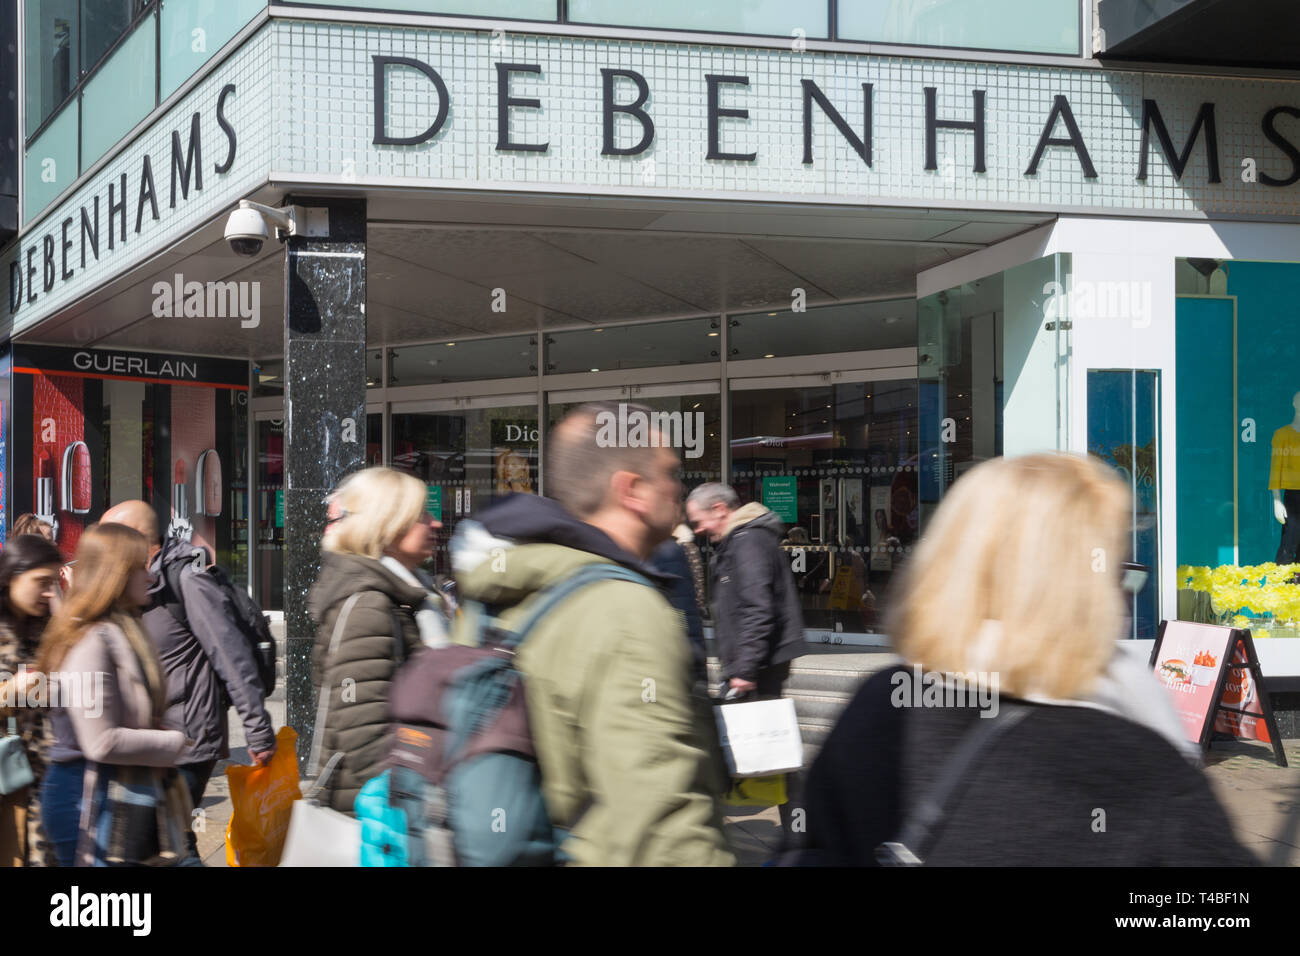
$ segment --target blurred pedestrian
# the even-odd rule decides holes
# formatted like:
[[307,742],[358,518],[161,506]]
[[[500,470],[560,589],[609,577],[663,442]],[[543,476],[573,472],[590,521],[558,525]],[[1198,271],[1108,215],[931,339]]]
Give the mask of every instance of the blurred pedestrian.
[[686,524],[678,523],[670,537],[655,548],[649,561],[649,565],[672,579],[667,597],[672,606],[682,614],[685,633],[690,643],[695,679],[701,690],[707,695],[707,653],[701,612],[703,596],[703,567],[694,540],[694,534]]
[[[141,621],[159,659],[167,687],[167,725],[181,730],[194,743],[177,761],[193,807],[200,807],[216,761],[229,758],[228,708],[233,704],[243,724],[250,758],[255,764],[266,764],[275,752],[275,730],[269,714],[253,648],[236,623],[235,611],[223,587],[208,570],[212,555],[194,543],[176,538],[160,541],[158,519],[151,505],[141,500],[129,500],[113,506],[102,516],[101,525],[121,524],[141,534],[149,545],[150,599]],[[197,839],[192,829],[186,831],[191,849],[197,854]]]
[[776,514],[757,502],[741,506],[737,493],[726,484],[708,483],[696,487],[687,498],[687,512],[695,532],[707,534],[716,547],[710,572],[714,627],[725,695],[729,688],[737,696],[779,697],[790,670],[790,662],[806,650],[800,597],[790,568],[789,557],[780,547],[785,527]]
[[149,545],[141,534],[120,524],[100,524],[89,527],[81,536],[77,551],[77,582],[50,624],[40,648],[39,665],[44,673],[59,673],[61,682],[79,681],[80,694],[60,694],[80,751],[86,760],[80,839],[76,856],[78,865],[115,866],[196,864],[187,842],[191,807],[186,786],[173,765],[192,743],[181,730],[164,728],[168,690],[159,658],[140,621],[141,610],[150,604]]
[[36,662],[40,641],[48,623],[62,555],[46,537],[38,534],[22,534],[9,539],[0,555],[0,735],[17,733],[23,740],[26,756],[35,778],[33,784],[0,798],[0,867],[55,865],[57,861],[48,843],[40,795],[47,764],[50,737],[47,704],[35,682],[38,669]]
[[[1204,778],[1150,722],[1150,709],[1165,706],[1154,683],[1131,690],[1153,696],[1127,703],[1108,693],[1124,626],[1125,598],[1120,582],[1131,508],[1129,492],[1112,470],[1083,456],[1046,454],[984,462],[957,481],[942,502],[904,574],[888,629],[905,664],[874,675],[860,689],[824,743],[809,774],[805,793],[808,827],[801,862],[829,865],[873,865],[882,844],[912,841],[907,851],[931,865],[1248,865],[1252,856],[1233,840],[1231,826]],[[928,838],[907,827],[923,802],[940,806]],[[1214,833],[1213,839],[1166,839],[1163,833]]]
[[[574,592],[535,625],[515,657],[525,680],[529,725],[540,768],[546,807],[553,826],[568,833],[562,852],[576,865],[732,865],[734,861],[722,829],[721,797],[727,782],[708,698],[692,691],[692,655],[680,618],[662,593],[668,582],[646,562],[654,549],[671,535],[680,507],[680,460],[670,448],[658,447],[653,433],[644,445],[604,445],[599,438],[601,416],[618,417],[620,408],[612,404],[585,405],[570,413],[549,435],[545,498],[515,494],[459,527],[454,561],[463,601],[492,606],[495,614],[508,616],[587,566],[601,562],[636,571],[655,587],[629,580],[597,580]],[[627,414],[650,412],[627,404]]]
[[446,644],[448,624],[444,601],[420,568],[433,557],[440,522],[427,512],[427,488],[418,478],[384,466],[352,473],[329,498],[333,518],[323,535],[321,570],[309,596],[309,609],[318,629],[313,650],[313,674],[321,696],[309,775],[338,753],[342,756],[321,789],[322,800],[334,809],[351,816],[355,799],[363,784],[381,772],[387,755],[388,691],[397,668],[418,646]]
[[16,517],[9,536],[10,540],[23,535],[38,535],[49,541],[53,541],[54,534],[52,525],[31,513],[25,513]]

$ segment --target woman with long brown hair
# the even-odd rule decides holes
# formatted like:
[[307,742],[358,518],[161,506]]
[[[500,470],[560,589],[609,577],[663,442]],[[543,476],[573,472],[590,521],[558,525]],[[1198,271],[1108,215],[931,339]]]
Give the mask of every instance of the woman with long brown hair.
[[156,653],[139,623],[140,608],[149,603],[148,547],[143,535],[122,525],[99,523],[82,534],[77,551],[77,573],[73,587],[47,629],[37,664],[55,682],[67,719],[64,732],[71,731],[86,761],[78,865],[167,865],[182,862],[186,855],[185,829],[189,821],[188,797],[172,765],[188,743],[182,731],[161,729],[167,691]]
[[10,538],[0,555],[0,735],[13,734],[21,737],[33,783],[0,797],[0,867],[53,865],[42,822],[40,792],[48,755],[48,729],[41,685],[36,682],[35,658],[56,596],[59,567],[63,559],[55,545],[40,535],[20,535]]

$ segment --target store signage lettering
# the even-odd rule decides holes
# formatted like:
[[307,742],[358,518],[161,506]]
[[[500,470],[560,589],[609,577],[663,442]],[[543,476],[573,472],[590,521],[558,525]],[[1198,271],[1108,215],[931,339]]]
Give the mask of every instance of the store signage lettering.
[[[128,220],[134,219],[134,234],[140,234],[147,208],[150,219],[159,221],[160,181],[170,210],[203,189],[203,156],[200,130],[201,114],[194,112],[186,130],[172,130],[166,180],[161,166],[155,178],[153,159],[147,152],[141,157],[133,185],[125,172],[107,183],[106,191],[80,206],[79,215],[68,214],[37,239],[24,244],[9,269],[9,312],[16,313],[22,305],[35,303],[41,295],[51,293],[57,284],[73,278],[77,268],[86,268],[87,262],[99,260],[103,246],[106,254],[127,243]],[[227,141],[224,158],[211,169],[222,176],[232,169],[237,149],[236,131],[225,115],[227,100],[237,90],[234,84],[225,84],[216,99],[215,118]],[[72,251],[79,246],[79,261]],[[107,220],[101,221],[101,207]]]
[[[447,84],[434,66],[416,58],[374,55],[374,146],[409,146],[430,142],[443,129],[450,110],[450,95]],[[652,91],[644,75],[629,68],[602,68],[601,73],[602,156],[635,156],[648,151],[657,131],[648,103]],[[1190,131],[1180,145],[1171,134],[1157,99],[1142,100],[1140,156],[1136,157],[1135,180],[1146,182],[1151,155],[1158,149],[1177,180],[1181,180],[1192,154],[1199,145],[1205,154],[1207,183],[1222,182],[1214,102],[1199,103]],[[703,88],[708,144],[704,159],[757,163],[758,151],[735,151],[743,122],[749,119],[750,108],[720,106],[723,91],[733,104],[751,84],[747,75],[705,74]],[[869,169],[873,162],[873,83],[862,82],[861,118],[847,118],[812,79],[801,78],[803,164],[813,165],[814,108],[835,127]],[[988,124],[984,89],[970,89],[970,107],[967,115],[939,115],[937,86],[923,87],[924,170],[938,170],[939,132],[959,133],[973,137],[972,173],[985,173],[988,137],[998,132]],[[386,129],[389,67],[410,68],[424,75],[437,93],[437,111],[427,128],[413,136],[395,136]],[[550,142],[523,142],[510,138],[511,111],[541,109],[542,99],[512,94],[511,78],[531,76],[534,83],[543,81],[541,64],[496,62],[496,150],[502,152],[546,152]],[[1099,177],[1068,96],[1056,94],[1023,176],[1035,176],[1048,148],[1071,148],[1084,178]],[[1288,187],[1300,181],[1300,148],[1278,128],[1278,117],[1300,118],[1300,108],[1283,105],[1268,110],[1259,122],[1264,137],[1286,158],[1292,168],[1282,177],[1259,171],[1257,181],[1271,187]],[[615,137],[615,122],[636,123],[641,135],[636,145],[619,147]],[[618,86],[622,79],[625,98],[630,84],[636,91],[631,101],[620,101]]]
[[115,354],[98,352],[80,351],[73,356],[74,367],[79,371],[149,377],[198,380],[198,363],[179,360],[162,359],[152,356]]

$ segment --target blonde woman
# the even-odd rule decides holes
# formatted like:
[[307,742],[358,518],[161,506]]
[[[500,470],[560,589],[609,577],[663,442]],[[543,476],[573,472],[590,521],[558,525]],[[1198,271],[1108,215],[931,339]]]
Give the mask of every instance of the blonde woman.
[[181,730],[163,728],[168,693],[156,652],[139,624],[141,608],[149,604],[148,544],[139,533],[122,525],[100,524],[85,530],[78,543],[76,583],[45,632],[37,664],[57,684],[76,680],[78,688],[61,694],[52,718],[56,749],[82,754],[87,761],[82,792],[81,835],[76,857],[79,865],[161,865],[198,862],[188,851],[185,836],[191,819],[187,792],[173,765],[189,742]]
[[357,793],[367,780],[381,772],[386,753],[388,690],[397,668],[416,647],[446,643],[446,622],[441,600],[419,569],[433,556],[439,522],[426,511],[427,487],[418,479],[390,468],[365,468],[348,477],[330,497],[330,520],[322,541],[322,568],[308,600],[317,631],[312,668],[318,687],[317,721],[308,773],[316,772],[337,755],[338,759],[323,786],[322,797],[332,808],[351,815]]
[[[1134,696],[1158,695],[1126,707],[1103,691],[1111,681],[1125,620],[1125,598],[1120,582],[1130,515],[1129,492],[1111,470],[1082,456],[1046,454],[984,462],[953,485],[906,569],[888,626],[904,665],[876,674],[862,686],[821,749],[806,781],[807,837],[799,862],[832,865],[873,865],[884,842],[902,842],[928,865],[1246,865],[1254,859],[1231,838],[1231,827],[1204,778],[1160,732],[1144,725],[1162,704],[1154,681],[1134,689]],[[927,837],[908,827],[920,802],[937,800],[958,753],[975,754],[955,780]],[[1159,833],[1214,832],[1214,840],[1169,840]]]

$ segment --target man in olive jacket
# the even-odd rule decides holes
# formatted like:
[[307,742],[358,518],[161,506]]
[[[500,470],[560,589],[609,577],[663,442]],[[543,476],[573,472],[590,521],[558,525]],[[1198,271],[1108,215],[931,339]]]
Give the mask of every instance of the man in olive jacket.
[[[452,551],[461,597],[495,607],[507,626],[526,613],[537,594],[588,564],[605,561],[636,570],[656,586],[620,580],[599,580],[571,594],[535,626],[518,652],[517,663],[524,676],[530,727],[541,770],[545,803],[553,824],[570,832],[562,850],[573,863],[581,865],[732,865],[735,861],[723,833],[720,797],[728,785],[709,702],[692,688],[692,652],[682,620],[661,591],[670,581],[644,563],[654,547],[672,533],[681,494],[678,457],[671,449],[656,447],[604,447],[598,440],[598,415],[612,409],[587,405],[572,413],[548,436],[547,499],[524,494],[513,495],[460,526]],[[465,644],[470,635],[459,629],[453,639]]]

